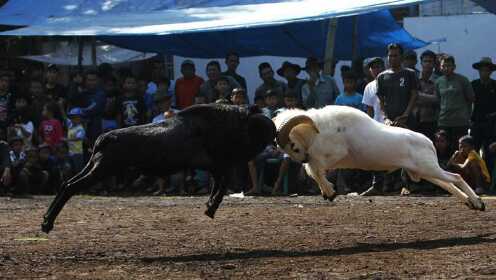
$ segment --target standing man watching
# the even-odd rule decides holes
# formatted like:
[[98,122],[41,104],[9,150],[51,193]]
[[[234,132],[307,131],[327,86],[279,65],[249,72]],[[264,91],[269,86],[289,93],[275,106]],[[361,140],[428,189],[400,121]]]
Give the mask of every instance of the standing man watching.
[[488,149],[490,142],[494,137],[494,131],[496,116],[496,80],[491,79],[491,75],[496,69],[496,64],[493,63],[490,57],[484,57],[478,62],[473,64],[474,69],[478,70],[480,78],[473,81],[471,83],[475,95],[475,99],[473,109],[471,134],[473,135],[475,143],[475,150],[478,151],[482,146],[484,153],[484,159],[488,165],[490,171],[493,169],[494,163],[494,154],[491,154]]
[[[418,80],[414,70],[402,67],[403,53],[403,48],[398,44],[393,43],[387,46],[387,57],[390,67],[377,76],[377,96],[379,97],[381,109],[385,117],[384,122],[386,125],[397,126],[412,129],[415,123],[412,112],[417,98]],[[384,185],[382,190],[380,184],[374,184],[366,191],[361,195],[376,195],[385,192],[398,190],[406,184],[401,177],[401,171],[384,175]]]
[[340,93],[335,81],[331,76],[322,75],[321,72],[322,68],[322,64],[314,57],[308,57],[305,64],[305,69],[309,77],[307,81],[302,87],[302,100],[303,104],[306,109],[313,108],[321,108],[330,105],[334,104],[335,100]]
[[447,131],[451,150],[454,151],[457,147],[458,141],[462,136],[466,135],[469,127],[472,110],[472,105],[474,101],[474,92],[469,81],[465,76],[455,73],[456,65],[454,56],[444,56],[441,60],[441,70],[443,75],[435,81],[435,93],[440,105],[438,124],[439,129]]
[[390,44],[387,48],[387,52],[389,68],[377,76],[377,94],[380,100],[385,117],[385,122],[387,125],[400,126],[412,129],[415,124],[411,114],[417,98],[418,80],[414,71],[407,68],[403,68],[402,64],[403,48],[398,44]]
[[243,88],[247,91],[247,86],[245,78],[236,72],[238,67],[240,63],[240,59],[238,54],[235,52],[230,52],[226,55],[225,59],[225,63],[227,67],[226,71],[221,74],[224,76],[229,76],[235,79],[240,85]]
[[383,71],[385,67],[383,59],[379,57],[377,57],[370,59],[367,65],[370,74],[374,80],[368,83],[365,88],[362,103],[366,106],[366,110],[367,114],[375,120],[381,123],[384,123],[384,115],[381,109],[380,101],[377,95],[377,76]]
[[272,66],[267,62],[263,62],[258,65],[259,72],[259,76],[263,82],[260,86],[258,86],[255,92],[255,97],[261,96],[265,96],[268,90],[272,91],[276,94],[277,98],[277,103],[279,107],[283,105],[283,95],[287,87],[285,83],[274,78],[274,72]]
[[439,107],[438,101],[435,95],[435,82],[438,77],[434,72],[435,61],[436,59],[436,54],[430,50],[426,50],[421,55],[421,62],[422,70],[419,81],[420,88],[416,104],[415,112],[418,123],[416,131],[422,133],[433,141],[437,126],[438,107]]

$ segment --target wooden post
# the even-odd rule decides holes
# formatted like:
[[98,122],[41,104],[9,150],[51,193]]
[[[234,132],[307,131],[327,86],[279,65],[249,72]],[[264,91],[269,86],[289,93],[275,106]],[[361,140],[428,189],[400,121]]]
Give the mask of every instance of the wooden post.
[[324,64],[323,73],[326,75],[331,75],[332,73],[333,64],[334,60],[335,38],[337,29],[338,19],[336,18],[331,18],[329,21],[329,25],[326,38],[326,45],[324,57]]
[[82,71],[83,53],[84,46],[84,42],[83,37],[79,36],[77,39],[78,43],[78,70],[81,71]]
[[359,53],[358,30],[358,16],[354,15],[352,19],[353,28],[352,35],[352,60],[354,60],[358,58],[359,57]]
[[92,37],[91,44],[92,63],[92,64],[94,67],[97,66],[97,61],[96,44],[96,38],[94,37]]

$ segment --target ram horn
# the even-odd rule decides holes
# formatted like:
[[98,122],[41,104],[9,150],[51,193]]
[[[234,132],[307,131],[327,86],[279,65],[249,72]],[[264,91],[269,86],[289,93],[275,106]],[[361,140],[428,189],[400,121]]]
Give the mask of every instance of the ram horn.
[[305,115],[299,115],[289,119],[282,123],[280,127],[278,128],[277,133],[276,139],[277,143],[281,148],[285,148],[289,141],[289,135],[292,129],[296,126],[300,124],[306,124],[311,125],[318,133],[318,130],[313,120],[309,117]]

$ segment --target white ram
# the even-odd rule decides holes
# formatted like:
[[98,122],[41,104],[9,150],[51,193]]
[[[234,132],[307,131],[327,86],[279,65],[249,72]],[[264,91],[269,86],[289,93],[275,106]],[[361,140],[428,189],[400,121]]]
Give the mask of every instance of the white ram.
[[375,121],[359,110],[350,107],[330,105],[320,109],[300,110],[287,110],[276,116],[273,120],[278,131],[276,140],[279,146],[294,160],[305,163],[305,172],[317,182],[324,198],[331,200],[335,198],[336,194],[333,184],[326,179],[326,170],[338,168],[352,168],[377,171],[391,171],[401,168],[405,169],[411,179],[416,182],[422,179],[432,182],[459,198],[472,209],[485,210],[485,205],[460,175],[443,170],[439,165],[435,148],[432,142],[422,134],[403,128],[388,126]]

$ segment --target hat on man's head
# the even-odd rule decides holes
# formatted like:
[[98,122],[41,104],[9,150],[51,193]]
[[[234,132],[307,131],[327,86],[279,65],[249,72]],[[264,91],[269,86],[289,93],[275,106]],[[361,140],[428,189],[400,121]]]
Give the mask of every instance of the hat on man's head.
[[188,59],[184,60],[181,64],[181,66],[188,65],[195,66],[194,62],[192,60]]
[[82,109],[78,107],[75,107],[73,108],[69,111],[67,115],[69,116],[67,117],[81,116],[82,114]]
[[370,59],[369,60],[367,63],[367,67],[370,68],[375,64],[379,63],[383,66],[385,65],[384,60],[380,57],[374,57]]
[[47,71],[54,72],[58,72],[58,68],[56,64],[49,64],[47,67]]
[[156,102],[160,102],[165,100],[169,100],[173,97],[166,91],[162,91],[160,90],[156,92],[153,97],[155,103]]
[[493,64],[492,59],[489,57],[484,57],[478,62],[473,64],[472,66],[473,68],[478,70],[482,67],[485,66],[489,67],[491,71],[496,71],[496,64]]
[[286,68],[293,68],[295,71],[297,76],[301,71],[301,67],[297,64],[294,64],[288,61],[284,61],[281,67],[277,70],[277,74],[282,77],[284,76],[284,72]]

